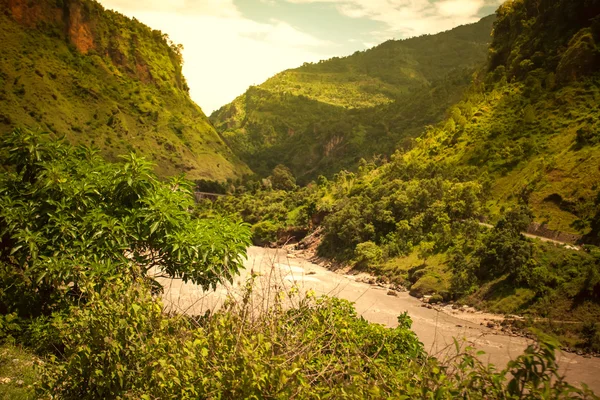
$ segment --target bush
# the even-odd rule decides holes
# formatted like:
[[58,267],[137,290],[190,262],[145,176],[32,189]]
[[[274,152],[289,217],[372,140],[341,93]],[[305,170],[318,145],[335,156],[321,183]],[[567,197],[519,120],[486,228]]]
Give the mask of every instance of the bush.
[[260,398],[315,397],[320,395],[349,396],[354,398],[381,397],[396,390],[415,394],[423,389],[411,383],[409,377],[417,373],[417,365],[427,365],[427,358],[414,333],[410,331],[410,320],[405,318],[398,328],[388,329],[359,319],[350,303],[333,298],[303,298],[292,310],[286,310],[279,305],[257,314],[250,301],[239,302],[229,301],[224,309],[201,320],[194,320],[183,316],[169,317],[163,313],[160,301],[151,297],[148,289],[138,281],[133,284],[111,284],[98,293],[90,293],[90,300],[83,308],[74,308],[69,318],[58,323],[65,345],[65,360],[56,359],[44,367],[38,394],[66,399],[125,398],[241,398],[256,397]]
[[380,264],[382,260],[383,253],[382,249],[373,242],[369,241],[368,242],[364,242],[357,245],[355,251],[355,255],[356,265],[359,267],[365,267],[374,266]]
[[146,276],[151,268],[166,275],[193,282],[207,288],[232,279],[242,265],[250,235],[247,227],[222,218],[197,219],[190,212],[194,204],[190,183],[178,177],[163,183],[152,172],[152,165],[133,154],[123,157],[123,164],[112,164],[104,161],[94,150],[83,147],[75,148],[59,140],[52,140],[47,134],[18,129],[11,134],[3,136],[0,142],[0,162],[7,172],[0,177],[0,312],[16,312],[21,318],[33,318],[66,308],[74,301],[86,301],[80,283],[92,280],[99,286],[119,275]]
[[252,226],[251,230],[252,232],[252,240],[255,245],[261,246],[277,242],[278,233],[282,228],[281,224],[273,222],[268,220],[264,220]]
[[[90,300],[80,308],[72,308],[70,316],[55,322],[64,344],[63,358],[54,358],[40,368],[41,380],[37,387],[37,395],[43,398],[79,399],[118,398],[130,399],[173,398],[351,398],[435,398],[439,399],[470,398],[519,399],[524,392],[531,399],[591,398],[591,394],[569,387],[559,375],[554,356],[556,344],[546,340],[530,347],[505,370],[498,372],[486,367],[470,352],[460,353],[446,365],[428,356],[410,328],[411,322],[406,313],[398,317],[398,327],[390,329],[358,317],[350,302],[328,297],[298,296],[293,292],[279,293],[269,307],[260,298],[254,303],[252,290],[253,284],[249,281],[239,302],[230,297],[221,310],[197,319],[181,316],[169,316],[164,313],[160,300],[151,296],[149,288],[141,281],[114,281],[97,293],[91,285],[85,288]],[[283,307],[282,298],[293,300],[288,307]]]

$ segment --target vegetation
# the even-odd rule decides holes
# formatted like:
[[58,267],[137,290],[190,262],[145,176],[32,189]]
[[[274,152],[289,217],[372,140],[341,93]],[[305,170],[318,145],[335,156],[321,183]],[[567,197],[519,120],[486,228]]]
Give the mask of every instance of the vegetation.
[[[105,163],[91,148],[73,147],[42,133],[18,130],[2,139],[0,150],[4,172],[0,186],[1,210],[0,262],[3,270],[0,285],[0,358],[15,357],[16,368],[0,368],[2,393],[17,398],[210,398],[287,397],[312,398],[327,396],[353,398],[401,396],[413,397],[519,399],[526,393],[540,399],[550,392],[554,398],[595,398],[589,390],[572,388],[560,377],[554,356],[556,344],[546,338],[500,371],[481,364],[468,348],[463,353],[457,343],[457,357],[446,364],[428,356],[410,328],[410,318],[400,315],[398,328],[390,329],[359,319],[350,303],[333,298],[315,298],[311,292],[301,296],[296,289],[276,292],[272,302],[254,301],[252,279],[240,297],[231,297],[220,310],[200,317],[167,314],[155,294],[156,286],[146,273],[151,269],[207,287],[232,278],[244,256],[249,237],[248,227],[222,218],[196,218],[192,212],[191,184],[179,178],[162,183],[153,175],[149,163],[130,154],[119,164]],[[362,246],[366,257],[377,245]],[[13,343],[24,343],[32,350],[25,350]]]
[[398,145],[410,146],[410,138],[418,135],[426,125],[439,122],[448,107],[457,102],[471,81],[471,76],[485,61],[493,17],[487,17],[476,24],[459,27],[447,32],[399,41],[389,41],[364,52],[358,52],[348,57],[332,59],[282,72],[256,87],[252,87],[243,95],[211,115],[211,120],[230,146],[255,172],[264,177],[280,162],[290,168],[301,184],[322,175],[330,177],[343,168],[354,169],[360,158],[370,159],[375,155],[390,155]]
[[[381,157],[372,162],[360,161],[356,172],[338,172],[331,181],[321,177],[307,187],[287,194],[267,191],[252,198],[247,194],[219,200],[225,211],[240,210],[242,218],[252,224],[269,225],[281,234],[294,228],[314,229],[316,220],[323,230],[319,254],[386,276],[408,287],[415,296],[429,295],[469,303],[494,312],[531,316],[530,325],[541,325],[540,320],[557,322],[543,325],[546,331],[558,334],[565,345],[593,350],[599,347],[598,322],[600,318],[599,275],[598,240],[600,142],[595,139],[600,118],[596,104],[600,95],[597,68],[579,68],[580,58],[597,60],[599,33],[597,26],[598,6],[593,2],[537,2],[521,0],[507,3],[498,10],[487,71],[478,72],[462,99],[448,109],[446,120],[425,129],[410,148],[399,148],[389,161]],[[533,222],[566,235],[579,235],[589,245],[578,251],[526,239],[522,234]],[[287,214],[302,208],[307,213],[303,220],[290,223]],[[492,230],[479,224],[484,219],[495,224]],[[567,16],[554,25],[558,15]]]
[[15,345],[9,341],[5,342],[3,335],[4,331],[0,324],[0,339],[3,343],[0,346],[0,397],[12,400],[24,400],[34,398],[34,390],[33,386],[36,382],[37,376],[34,366],[40,360],[29,351],[21,346]]
[[189,179],[224,180],[237,177],[250,172],[221,139],[199,107],[191,101],[182,71],[181,47],[173,44],[165,34],[115,12],[104,10],[98,2],[87,0],[64,2],[47,0],[32,2],[1,0],[0,5],[4,11],[0,17],[0,40],[3,44],[0,59],[0,134],[10,133],[15,127],[30,126],[65,135],[71,143],[96,146],[105,158],[116,162],[119,154],[135,152],[155,162],[155,172],[162,176],[173,176],[184,172]]
[[[180,278],[208,288],[226,280],[231,281],[242,264],[249,238],[248,227],[223,219],[195,219],[189,211],[194,203],[189,184],[179,177],[166,182],[159,182],[151,171],[151,164],[133,155],[125,156],[123,164],[111,164],[102,160],[94,150],[85,147],[75,148],[36,132],[17,130],[3,139],[0,148],[2,164],[6,169],[0,182],[0,266],[1,270],[0,309],[10,330],[22,330],[19,324],[46,317],[86,300],[86,285],[92,282],[94,287],[101,287],[116,276],[146,277],[149,272]],[[34,329],[23,332],[34,343],[43,342]]]
[[[132,152],[111,164],[90,146],[74,146],[51,135],[19,128],[0,138],[0,395],[16,398],[337,398],[536,399],[598,398],[585,387],[573,388],[560,376],[554,355],[559,342],[540,333],[539,342],[499,371],[456,343],[456,356],[442,362],[428,355],[411,329],[410,317],[401,314],[394,330],[364,321],[349,302],[291,288],[256,294],[253,275],[239,296],[230,296],[220,309],[198,316],[167,314],[161,304],[156,276],[177,277],[209,289],[234,278],[242,264],[247,246],[298,237],[320,228],[319,254],[387,277],[419,296],[430,293],[432,302],[452,300],[493,311],[527,316],[526,325],[540,327],[571,347],[593,351],[600,349],[600,250],[589,243],[579,251],[526,238],[522,233],[534,221],[584,236],[582,240],[595,244],[600,230],[598,110],[598,2],[515,0],[499,8],[487,71],[479,71],[462,99],[447,110],[446,119],[424,129],[422,135],[388,157],[359,158],[381,151],[364,143],[396,144],[408,130],[441,118],[441,108],[462,90],[450,90],[422,114],[406,114],[433,92],[466,86],[464,70],[474,71],[480,39],[473,41],[492,19],[436,36],[386,43],[370,51],[285,72],[219,112],[225,124],[246,120],[248,130],[227,135],[240,150],[256,156],[286,143],[309,166],[312,157],[320,162],[313,170],[299,169],[298,164],[266,157],[255,176],[235,185],[228,174],[195,174],[197,190],[235,193],[195,205],[191,183],[180,177],[162,181],[152,171],[152,164]],[[39,61],[38,78],[62,96],[78,78],[81,91],[68,105],[102,109],[108,98],[119,111],[109,117],[111,127],[131,107],[144,107],[137,97],[121,107],[120,91],[129,84],[144,94],[161,93],[162,99],[181,99],[183,107],[151,114],[157,123],[169,112],[169,127],[183,141],[194,122],[170,119],[179,112],[200,124],[208,124],[199,110],[190,105],[180,68],[180,50],[161,35],[91,2],[0,2],[9,12],[0,25],[8,43],[0,77],[3,81],[2,101],[30,108],[29,117],[39,116],[32,105],[30,72],[16,79],[28,59]],[[273,115],[299,107],[315,118],[300,130],[280,120],[282,131],[251,104],[254,100]],[[296,182],[330,171],[355,159],[356,169],[318,177],[306,186]],[[77,144],[86,143],[76,119],[59,119],[70,124],[68,137]],[[383,120],[391,141],[380,140],[373,126],[361,117]],[[439,49],[458,51],[465,65],[439,57]],[[59,4],[81,18],[53,17]],[[25,114],[7,107],[6,126]],[[345,142],[364,150],[335,155]],[[414,115],[413,123],[396,123],[407,115]],[[299,142],[278,141],[282,133]],[[329,134],[312,141],[321,128]],[[26,51],[17,57],[19,39]],[[89,131],[105,132],[91,122]],[[414,102],[401,102],[412,92]]]
[[559,377],[553,354],[556,345],[550,341],[542,342],[539,347],[531,347],[501,372],[483,365],[470,353],[459,354],[451,364],[445,365],[427,356],[410,327],[410,318],[400,315],[398,328],[390,329],[358,319],[351,303],[333,298],[315,298],[309,293],[307,297],[288,294],[294,303],[290,309],[277,300],[273,307],[257,310],[252,302],[250,288],[239,302],[231,300],[224,308],[205,318],[168,317],[162,310],[160,301],[150,297],[148,289],[138,284],[122,286],[115,283],[94,294],[85,306],[74,310],[60,325],[65,347],[64,359],[49,363],[43,368],[38,393],[67,399],[122,398],[290,398],[386,398],[392,397],[452,399],[458,396],[471,399],[491,398],[504,399],[536,398],[595,398],[591,392],[572,388]]

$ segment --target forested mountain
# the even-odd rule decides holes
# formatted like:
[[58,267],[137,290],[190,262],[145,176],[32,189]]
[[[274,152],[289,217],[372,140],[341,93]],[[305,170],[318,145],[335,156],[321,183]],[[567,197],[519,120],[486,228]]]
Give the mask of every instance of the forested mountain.
[[450,110],[451,115],[444,124],[424,134],[411,156],[464,166],[476,166],[481,173],[488,174],[491,193],[489,205],[492,217],[501,215],[503,207],[521,202],[530,206],[538,222],[547,224],[552,229],[575,233],[588,233],[595,214],[595,204],[600,193],[600,112],[598,106],[600,99],[600,51],[598,45],[600,38],[600,1],[544,1],[520,0],[505,3],[498,11],[498,18],[494,26],[494,38],[490,48],[491,55],[487,74],[481,74],[462,101]]
[[71,143],[93,145],[101,149],[104,156],[111,160],[124,153],[135,151],[155,162],[157,172],[163,176],[185,172],[188,178],[226,179],[239,176],[250,171],[230,150],[213,128],[200,108],[191,101],[182,71],[181,48],[172,43],[166,35],[117,13],[103,9],[97,2],[89,0],[52,1],[0,0],[0,133],[6,133],[16,127],[27,126],[66,135]]
[[448,107],[458,101],[471,82],[473,73],[485,63],[494,16],[490,16],[475,24],[459,27],[447,32],[404,40],[391,40],[371,49],[343,58],[336,58],[282,72],[256,87],[252,87],[244,94],[211,115],[211,120],[230,146],[256,172],[266,177],[277,164],[286,164],[303,183],[321,174],[331,175],[343,168],[355,168],[359,159],[391,154],[397,146],[408,146],[411,138],[419,134],[426,125],[439,122]]
[[[449,108],[445,120],[424,129],[411,148],[399,149],[388,162],[361,162],[354,172],[341,171],[329,180],[324,178],[296,191],[266,190],[221,199],[216,205],[226,212],[236,212],[253,226],[254,241],[270,242],[291,232],[319,230],[322,239],[318,248],[320,254],[384,276],[408,287],[415,296],[433,295],[436,301],[453,299],[501,314],[519,314],[552,321],[577,321],[570,325],[538,324],[546,332],[557,334],[566,345],[600,351],[600,249],[600,174],[600,1],[514,0],[498,8],[487,66],[474,75],[472,84],[459,101]],[[576,249],[530,240],[521,233],[534,228],[582,247]],[[242,190],[256,191],[256,185],[249,185]],[[495,225],[490,229],[480,223],[486,221]]]

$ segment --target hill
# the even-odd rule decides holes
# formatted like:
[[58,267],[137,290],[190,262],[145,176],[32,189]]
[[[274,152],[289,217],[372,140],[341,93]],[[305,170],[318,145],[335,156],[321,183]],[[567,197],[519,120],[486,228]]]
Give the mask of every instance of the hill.
[[[567,347],[600,352],[600,251],[597,246],[600,242],[600,111],[597,105],[600,98],[600,2],[516,0],[506,3],[498,9],[487,67],[477,73],[462,99],[449,108],[445,120],[425,129],[410,148],[397,150],[388,162],[361,163],[355,172],[340,171],[330,180],[319,178],[316,183],[288,192],[263,190],[220,199],[217,207],[226,212],[236,212],[252,225],[255,243],[283,239],[320,227],[321,240],[318,250],[321,255],[382,276],[408,288],[414,296],[432,295],[434,301],[453,300],[505,315],[523,315],[533,318],[528,323],[558,336]],[[577,242],[578,248],[529,239],[522,233],[529,230],[557,236],[567,242]],[[494,224],[491,228],[480,223],[486,220]],[[257,190],[250,185],[242,190]]]
[[156,172],[163,176],[185,172],[189,179],[205,178],[223,180],[240,176],[250,171],[231,151],[216,132],[200,108],[190,99],[182,68],[181,48],[170,41],[167,35],[117,13],[106,10],[96,2],[88,0],[50,1],[0,0],[0,40],[2,51],[0,57],[0,134],[21,126],[35,127],[66,135],[71,143],[93,145],[101,149],[104,156],[111,161],[125,152],[135,151],[157,163]]
[[423,136],[422,143],[414,152],[413,156],[461,166],[474,166],[487,175],[491,191],[488,204],[491,218],[497,220],[505,208],[518,203],[528,204],[533,211],[537,222],[545,224],[551,229],[576,234],[588,234],[595,214],[600,178],[600,111],[597,106],[600,95],[600,47],[600,2],[540,1],[519,0],[505,3],[498,11],[487,74],[480,76],[462,101],[450,110],[451,115],[442,125]]
[[266,177],[277,164],[284,163],[303,183],[322,174],[330,176],[341,169],[356,167],[358,159],[391,154],[398,145],[405,145],[427,125],[439,122],[444,117],[446,109],[460,99],[463,92],[471,82],[472,75],[485,61],[494,16],[490,16],[475,24],[459,27],[447,32],[404,40],[391,40],[371,49],[342,58],[336,58],[282,72],[256,87],[252,87],[244,94],[211,115],[211,121],[236,153],[256,172]]

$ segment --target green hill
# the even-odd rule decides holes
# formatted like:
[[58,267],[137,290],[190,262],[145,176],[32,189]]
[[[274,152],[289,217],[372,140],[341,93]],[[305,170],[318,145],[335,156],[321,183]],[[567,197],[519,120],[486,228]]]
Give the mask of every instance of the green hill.
[[531,207],[538,222],[547,224],[550,229],[582,234],[588,232],[595,214],[595,202],[600,190],[600,88],[600,49],[597,44],[600,40],[600,2],[541,1],[536,8],[530,0],[506,2],[498,11],[498,18],[494,26],[494,39],[490,48],[489,73],[481,76],[462,101],[450,111],[451,117],[442,125],[426,134],[413,155],[461,166],[475,166],[489,175],[491,198],[488,204],[492,218],[497,219],[506,207],[521,202]]
[[[414,296],[433,295],[433,301],[453,300],[501,314],[518,314],[533,318],[524,325],[533,325],[559,337],[566,346],[600,352],[600,244],[600,43],[600,1],[574,2],[567,0],[514,0],[498,8],[487,67],[479,71],[460,100],[448,109],[446,119],[423,130],[410,148],[397,150],[388,162],[361,162],[355,172],[340,171],[331,180],[323,179],[293,191],[258,190],[250,181],[240,195],[221,198],[215,206],[226,212],[237,212],[252,228],[255,242],[283,240],[300,232],[319,229],[321,240],[318,248],[319,254],[376,274],[408,287]],[[578,241],[579,249],[527,238],[521,233],[533,227],[569,241]],[[481,225],[482,220],[494,223],[493,227]]]
[[0,0],[0,44],[0,134],[19,126],[38,127],[67,137],[72,143],[94,145],[110,160],[129,151],[136,151],[155,162],[157,172],[164,176],[185,172],[190,179],[205,178],[223,180],[251,172],[231,151],[216,132],[198,106],[191,101],[186,83],[181,71],[182,59],[179,47],[173,44],[165,34],[111,11],[91,0],[51,1]]
[[211,120],[233,149],[255,172],[266,176],[277,164],[284,163],[304,182],[322,174],[331,175],[341,169],[354,167],[360,158],[369,158],[379,154],[390,155],[399,144],[406,146],[426,125],[439,122],[443,117],[446,109],[460,99],[463,92],[471,83],[472,73],[485,62],[494,17],[488,17],[475,24],[459,27],[447,32],[399,41],[389,41],[369,50],[343,58],[336,58],[282,72],[256,87],[252,87],[244,94],[211,115]]

